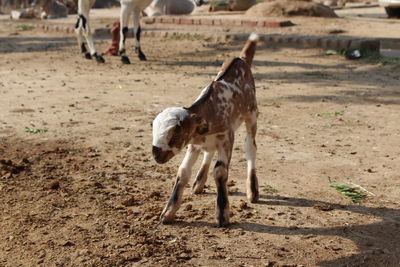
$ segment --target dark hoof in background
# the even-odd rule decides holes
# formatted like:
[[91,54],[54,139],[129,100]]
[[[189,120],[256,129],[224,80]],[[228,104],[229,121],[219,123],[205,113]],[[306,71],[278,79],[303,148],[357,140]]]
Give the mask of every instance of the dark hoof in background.
[[121,62],[124,64],[130,64],[130,61],[128,57],[126,56],[121,56]]
[[85,54],[85,58],[88,59],[92,59],[92,57],[89,52],[86,52]]
[[105,61],[103,57],[101,56],[96,56],[96,61],[99,63],[105,63]]
[[142,61],[146,61],[147,59],[145,55],[140,51],[138,55],[139,59]]
[[146,57],[140,48],[141,47],[135,47],[135,52],[138,56],[138,58],[142,61],[146,61],[147,59]]

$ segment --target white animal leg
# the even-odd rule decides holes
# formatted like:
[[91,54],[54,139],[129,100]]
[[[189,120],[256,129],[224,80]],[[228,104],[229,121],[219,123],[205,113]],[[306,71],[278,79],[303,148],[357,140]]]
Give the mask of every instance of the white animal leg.
[[84,0],[79,0],[78,3],[78,16],[77,21],[75,25],[75,31],[77,35],[78,46],[80,47],[81,51],[85,56],[87,59],[91,59],[91,55],[90,54],[87,50],[85,43],[83,41],[83,32],[86,27],[87,23],[87,17],[83,14],[87,12],[88,14],[87,9],[91,7],[87,7],[89,3],[88,3]]
[[200,168],[198,172],[197,173],[195,180],[192,187],[194,193],[197,194],[202,193],[206,182],[207,181],[209,168],[215,152],[213,151],[211,152],[204,152],[204,155],[202,163]]
[[229,168],[230,160],[231,158],[234,139],[234,133],[230,132],[227,137],[228,137],[222,145],[218,149],[218,154],[216,163],[214,169],[214,177],[216,185],[217,191],[216,216],[216,220],[219,226],[224,226],[229,224],[229,208],[228,191],[227,184]]
[[137,8],[136,7],[133,11],[133,23],[135,42],[135,51],[137,54],[140,60],[143,61],[147,60],[145,55],[144,54],[141,49],[140,42],[141,33],[140,18],[141,10]]
[[131,11],[131,5],[125,1],[121,1],[120,25],[121,30],[120,31],[119,55],[121,56],[121,60],[123,64],[130,64],[130,60],[129,59],[126,55],[125,43],[128,33],[128,24],[129,18]]
[[192,167],[196,161],[201,150],[191,145],[189,145],[185,156],[179,168],[172,194],[169,199],[160,217],[161,221],[164,223],[170,223],[174,221],[175,215],[180,206],[184,188],[190,178],[192,170]]
[[257,129],[257,114],[253,113],[252,117],[245,121],[246,127],[246,131],[247,133],[245,141],[244,146],[245,153],[248,166],[247,169],[247,197],[250,202],[253,203],[257,202],[259,197],[258,182],[256,174],[256,169],[255,165],[256,157],[256,150],[257,150],[255,137]]
[[[81,52],[85,54],[85,58],[90,59],[94,56],[97,62],[101,63],[105,62],[103,58],[97,54],[95,49],[91,31],[90,29],[89,16],[89,12],[94,2],[90,0],[78,0],[78,18],[76,23],[75,28],[77,34],[78,44],[81,48]],[[84,36],[86,40],[89,47],[90,52],[88,52],[82,38]]]
[[83,42],[83,29],[81,19],[82,19],[79,15],[75,26],[75,31],[77,35],[78,46],[80,47],[81,51],[85,56],[88,60],[89,59],[91,58],[90,53],[87,53],[87,50],[85,45]]

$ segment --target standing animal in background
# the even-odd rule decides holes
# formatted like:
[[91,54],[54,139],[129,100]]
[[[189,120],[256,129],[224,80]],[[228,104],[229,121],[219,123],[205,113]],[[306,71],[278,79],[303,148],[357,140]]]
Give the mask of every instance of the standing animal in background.
[[128,21],[132,13],[133,16],[133,33],[135,40],[135,52],[140,60],[143,61],[147,60],[144,54],[141,49],[140,42],[141,29],[140,24],[140,15],[143,10],[150,4],[152,0],[120,0],[121,4],[120,25],[121,26],[120,37],[119,54],[121,58],[122,63],[126,64],[130,64],[130,61],[126,54],[125,46],[125,42],[127,37],[128,31]]
[[[119,53],[122,63],[126,64],[130,64],[130,60],[126,55],[125,42],[128,32],[128,21],[132,13],[133,15],[133,22],[134,36],[136,41],[135,48],[135,52],[137,53],[140,60],[146,60],[146,57],[140,47],[140,36],[141,32],[140,23],[140,14],[151,2],[151,0],[121,0],[121,6],[120,21],[121,27],[120,34]],[[95,56],[96,61],[103,64],[105,61],[103,57],[97,54],[94,44],[89,21],[89,13],[95,1],[96,0],[78,0],[78,18],[75,27],[77,33],[78,43],[85,58],[90,59]],[[90,51],[87,51],[86,44],[82,41],[84,36]]]
[[[121,58],[122,63],[126,64],[130,64],[130,60],[126,54],[125,43],[128,32],[128,22],[131,15],[133,15],[133,33],[135,40],[135,51],[141,61],[145,61],[146,57],[141,49],[140,42],[141,33],[140,18],[141,13],[153,0],[120,0],[121,5],[120,20],[120,34],[119,49],[118,53]],[[79,46],[86,59],[91,59],[95,56],[96,61],[103,64],[105,61],[103,57],[97,54],[94,44],[89,21],[89,13],[95,1],[96,0],[78,0],[78,18],[75,27]],[[88,52],[83,40],[84,36],[89,47],[89,51]],[[203,4],[202,0],[192,0],[198,5]]]
[[219,226],[223,226],[229,223],[229,207],[227,182],[234,141],[234,133],[241,124],[245,122],[247,134],[244,147],[247,161],[247,197],[251,203],[258,201],[259,195],[255,164],[256,156],[256,143],[255,139],[257,128],[257,121],[258,113],[254,80],[251,70],[251,66],[256,47],[258,36],[252,33],[241,52],[240,57],[224,63],[216,78],[205,88],[195,102],[189,108],[179,107],[173,107],[165,109],[153,120],[153,133],[152,154],[157,163],[165,163],[180,151],[187,146],[187,152],[179,168],[172,194],[163,211],[160,218],[163,223],[168,223],[172,222],[180,205],[184,189],[191,175],[192,168],[202,150],[204,154],[204,158],[193,185],[193,193],[202,193],[207,178],[208,172],[214,153],[217,152],[217,159],[213,172],[217,190],[216,219]]

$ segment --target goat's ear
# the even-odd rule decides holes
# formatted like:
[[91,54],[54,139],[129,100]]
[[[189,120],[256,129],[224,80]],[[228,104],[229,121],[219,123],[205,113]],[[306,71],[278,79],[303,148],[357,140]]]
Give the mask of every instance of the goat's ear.
[[191,118],[194,122],[196,129],[197,134],[203,135],[209,131],[208,124],[204,119],[196,114],[192,114],[191,117]]

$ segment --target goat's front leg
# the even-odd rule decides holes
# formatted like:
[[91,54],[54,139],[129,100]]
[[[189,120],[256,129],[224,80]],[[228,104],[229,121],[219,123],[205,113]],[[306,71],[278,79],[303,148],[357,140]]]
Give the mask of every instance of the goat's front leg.
[[77,21],[75,27],[75,29],[77,36],[78,45],[81,50],[81,53],[83,53],[86,59],[91,59],[91,55],[90,54],[87,50],[85,43],[83,41],[83,26],[85,25],[86,28],[86,18],[82,15],[78,15]]
[[[81,52],[84,53],[86,59],[90,59],[95,56],[97,63],[104,63],[105,61],[102,56],[97,55],[94,45],[93,39],[90,27],[89,18],[89,13],[94,1],[88,0],[78,0],[78,18],[75,27],[78,37],[78,43],[81,49]],[[90,52],[88,52],[82,40],[82,36],[84,36],[86,40],[89,47]]]
[[89,1],[85,0],[78,0],[78,17],[75,26],[75,31],[77,35],[77,41],[82,53],[83,53],[86,59],[91,59],[91,55],[90,54],[87,50],[85,43],[83,41],[83,32],[86,28],[87,24],[87,19],[91,5]]
[[212,152],[204,152],[204,155],[202,163],[200,168],[198,172],[197,173],[195,180],[192,187],[193,193],[198,194],[202,193],[206,182],[207,181],[209,168],[215,151],[210,151]]
[[144,54],[141,49],[140,42],[141,35],[140,16],[141,10],[137,8],[136,7],[133,11],[133,23],[135,42],[135,51],[137,54],[140,60],[143,61],[147,60],[145,55]]
[[224,142],[221,147],[218,148],[218,155],[216,163],[214,169],[214,177],[216,185],[217,192],[216,215],[216,220],[219,226],[224,226],[229,224],[229,207],[228,192],[227,183],[228,177],[229,167],[232,151],[234,135],[233,133],[229,133],[229,139]]
[[[95,49],[94,43],[90,27],[89,21],[89,17],[87,17],[87,23],[85,28],[84,26],[84,30],[83,32],[88,44],[90,52],[91,57],[95,57],[95,58],[98,63],[104,63],[105,61],[103,57],[97,54],[96,50]],[[88,58],[87,55],[86,58]]]
[[252,116],[247,120],[245,121],[246,127],[246,131],[247,133],[245,141],[244,146],[245,153],[248,166],[247,169],[247,197],[250,202],[253,203],[257,202],[259,198],[258,181],[256,174],[255,159],[256,161],[256,150],[257,150],[255,137],[257,129],[257,114],[255,111]]
[[131,7],[128,2],[122,1],[121,0],[121,4],[120,25],[120,39],[119,50],[119,54],[121,57],[121,62],[124,64],[130,64],[130,60],[129,59],[126,55],[125,43],[128,33],[128,22],[131,9]]
[[179,168],[172,194],[171,195],[160,217],[161,221],[164,223],[170,223],[174,221],[175,215],[180,206],[184,189],[191,175],[192,167],[196,161],[200,152],[200,149],[192,145],[189,145],[185,156]]

